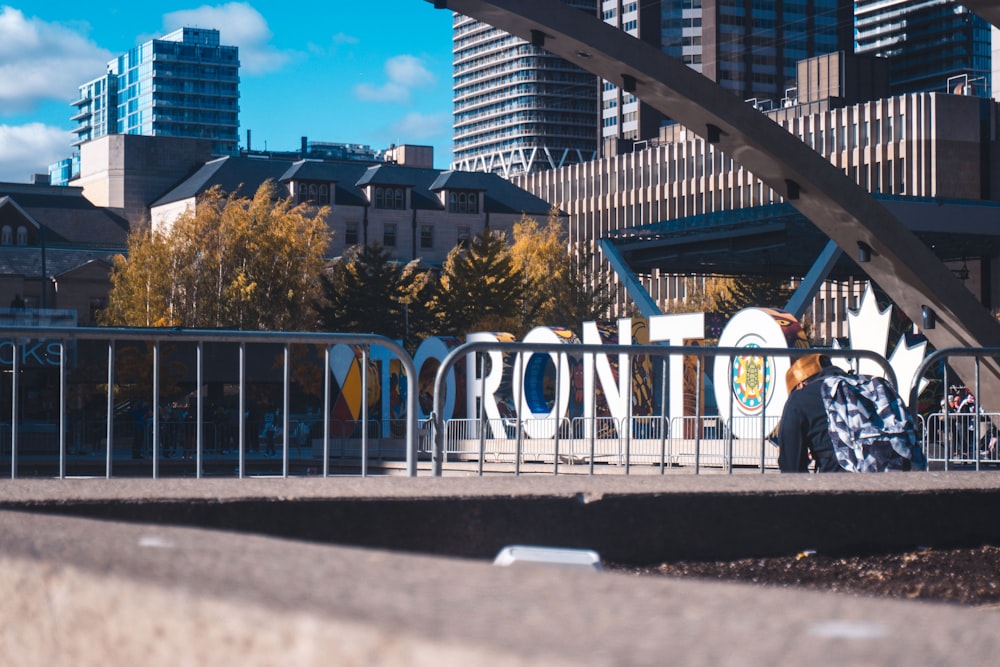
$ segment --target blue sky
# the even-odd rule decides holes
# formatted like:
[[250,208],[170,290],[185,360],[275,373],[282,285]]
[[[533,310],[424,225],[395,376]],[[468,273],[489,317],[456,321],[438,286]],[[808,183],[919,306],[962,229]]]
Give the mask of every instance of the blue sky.
[[253,149],[297,150],[303,135],[317,141],[366,144],[378,150],[399,143],[433,145],[435,166],[446,169],[451,158],[451,13],[423,0],[395,0],[282,2],[271,0],[201,4],[197,1],[177,2],[82,3],[77,0],[34,0],[6,5],[0,0],[0,181],[27,182],[33,173],[47,173],[47,165],[71,154],[73,101],[80,85],[102,75],[109,61],[137,44],[183,26],[219,28],[222,42],[240,48],[240,144],[245,147],[247,129],[251,129]]

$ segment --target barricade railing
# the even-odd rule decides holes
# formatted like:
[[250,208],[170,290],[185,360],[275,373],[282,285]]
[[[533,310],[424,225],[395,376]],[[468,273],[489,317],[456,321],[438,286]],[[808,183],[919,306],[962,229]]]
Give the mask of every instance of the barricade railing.
[[970,465],[995,464],[1000,463],[1000,452],[998,452],[998,428],[994,425],[1000,422],[1000,413],[995,412],[957,413],[939,412],[927,415],[923,429],[922,441],[928,460],[948,465],[961,464]]
[[[418,449],[418,404],[416,391],[407,393],[406,420],[368,420],[366,399],[360,400],[362,414],[356,424],[331,417],[331,350],[339,344],[360,349],[361,368],[366,370],[373,346],[382,348],[399,361],[407,377],[417,377],[413,359],[397,341],[375,335],[299,332],[246,332],[187,329],[56,327],[17,326],[0,328],[5,362],[9,360],[9,383],[0,388],[7,399],[7,423],[0,422],[0,456],[9,455],[10,477],[18,478],[19,456],[32,456],[31,465],[38,467],[37,454],[57,458],[57,477],[67,476],[67,458],[87,451],[96,455],[98,443],[104,450],[104,476],[112,477],[115,460],[122,460],[122,449],[137,457],[150,456],[152,477],[159,477],[162,454],[189,456],[194,462],[194,476],[202,477],[206,454],[236,451],[235,475],[247,477],[247,456],[251,441],[260,443],[259,423],[248,418],[247,350],[259,344],[278,348],[281,361],[281,404],[274,432],[276,457],[280,446],[281,476],[289,477],[291,449],[306,447],[306,439],[296,440],[292,430],[303,417],[291,412],[291,357],[294,344],[322,348],[322,412],[307,417],[312,421],[310,432],[319,423],[319,436],[308,440],[311,449],[319,439],[323,476],[330,474],[331,448],[339,445],[340,457],[357,456],[361,475],[368,475],[367,464],[373,454],[378,458],[389,445],[379,436],[384,429],[396,430],[404,439],[404,451],[392,454],[405,456],[407,475],[416,476]],[[205,411],[205,346],[218,344],[236,348],[234,367],[225,370],[237,388],[236,418],[216,424]],[[165,346],[187,345],[193,348],[195,373],[194,412],[184,421],[161,415],[161,386],[170,381],[171,368],[164,368]],[[116,351],[129,346],[149,354],[129,370],[149,383],[151,415],[141,421],[120,413],[121,405],[115,394],[120,377],[116,365]],[[58,358],[40,372],[58,374],[55,404],[50,410],[56,419],[22,424],[22,412],[33,399],[21,382],[28,360],[40,362],[43,351]],[[102,430],[96,427],[97,421],[78,416],[79,408],[68,409],[67,378],[72,356],[74,366],[86,362],[95,376],[88,380],[104,387]],[[367,397],[368,372],[360,372],[360,397]],[[80,352],[84,342],[102,352]]]
[[[941,390],[933,393],[940,402],[938,408],[919,421],[921,428],[921,440],[929,462],[938,462],[946,471],[954,465],[980,470],[982,465],[1000,463],[1000,454],[998,454],[997,435],[1000,430],[1000,412],[996,412],[997,406],[986,405],[995,397],[984,397],[981,388],[982,364],[989,364],[993,373],[997,373],[1000,347],[968,348],[955,347],[937,350],[926,356],[914,373],[908,395],[910,412],[919,418],[919,399],[923,385],[931,374],[940,382]],[[960,378],[963,383],[971,382],[972,386],[963,385],[975,399],[970,412],[953,409],[946,399],[956,375],[949,365],[949,360],[972,358],[972,377]]]
[[[462,418],[448,420],[443,458],[445,462],[463,461],[490,464],[514,464],[517,456],[521,463],[555,464],[557,455],[560,465],[592,465],[599,463],[621,466],[658,466],[665,469],[680,465],[694,465],[696,461],[706,466],[727,468],[731,466],[760,467],[762,459],[767,468],[777,467],[777,447],[769,437],[779,425],[780,416],[768,416],[764,423],[765,437],[761,438],[761,420],[755,417],[685,416],[665,420],[659,416],[639,416],[631,418],[631,433],[627,436],[627,421],[608,417],[559,419],[559,439],[552,437],[554,420],[536,419],[525,424],[523,440],[519,448],[516,436],[516,418],[483,420]],[[700,423],[701,438],[694,436]],[[497,432],[505,434],[501,439],[494,436]],[[533,430],[542,435],[532,435]]]
[[[797,357],[820,352],[837,359],[850,359],[855,369],[863,358],[879,364],[885,377],[895,386],[895,373],[885,358],[871,351],[811,348],[718,347],[605,344],[516,343],[478,341],[456,346],[439,365],[435,379],[433,411],[430,416],[432,474],[441,476],[446,459],[460,455],[479,460],[479,473],[483,475],[483,461],[512,459],[515,474],[519,474],[527,455],[552,464],[553,475],[559,473],[560,462],[588,461],[592,475],[595,461],[620,463],[626,475],[633,463],[660,465],[661,470],[684,461],[691,462],[698,473],[703,462],[724,466],[731,473],[734,465],[753,465],[763,472],[776,464],[777,449],[770,444],[781,414],[767,414],[768,395],[762,395],[760,415],[734,416],[732,387],[728,389],[730,419],[705,413],[701,400],[703,364],[707,358],[728,357],[730,366],[737,357]],[[499,424],[489,419],[443,419],[442,412],[447,379],[460,360],[475,364],[485,388],[485,356],[495,351],[520,357],[514,368],[526,369],[533,354],[547,354],[555,365],[557,378],[571,357],[576,364],[589,355],[625,355],[651,358],[659,371],[659,408],[655,416],[631,415],[619,421],[599,416],[589,420],[560,418],[557,429],[551,420],[516,417],[503,418]],[[681,363],[685,357],[695,357],[697,385],[694,394],[694,415],[668,420],[667,381],[670,363]],[[559,405],[558,382],[555,397],[546,397],[554,405]],[[531,429],[535,429],[545,436],[532,439]],[[595,387],[584,395],[597,396]],[[522,379],[515,377],[512,385],[518,386]],[[592,382],[597,383],[597,373],[591,373]],[[501,432],[506,438],[494,437]]]

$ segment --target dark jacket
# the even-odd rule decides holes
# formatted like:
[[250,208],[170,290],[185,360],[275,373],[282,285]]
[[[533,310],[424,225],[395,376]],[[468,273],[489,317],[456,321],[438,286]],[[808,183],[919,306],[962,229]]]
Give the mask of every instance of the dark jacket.
[[839,367],[826,367],[803,387],[792,392],[783,409],[778,435],[779,454],[778,459],[779,467],[782,472],[805,472],[809,471],[810,457],[814,461],[816,472],[837,472],[843,470],[837,461],[829,434],[827,416],[820,392],[823,378],[844,373]]

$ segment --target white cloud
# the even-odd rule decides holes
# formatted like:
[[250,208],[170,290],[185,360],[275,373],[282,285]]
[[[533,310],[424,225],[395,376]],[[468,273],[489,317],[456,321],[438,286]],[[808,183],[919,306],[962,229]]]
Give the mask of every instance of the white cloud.
[[393,123],[390,127],[391,134],[399,139],[403,143],[430,138],[444,134],[451,134],[451,117],[448,113],[430,114],[424,114],[413,112],[403,117],[400,121]]
[[278,50],[269,43],[273,35],[263,16],[247,2],[231,2],[226,4],[214,6],[205,5],[196,9],[175,11],[164,15],[164,28],[167,32],[183,27],[198,27],[219,29],[222,44],[239,47],[240,68],[241,74],[256,75],[280,70],[296,56],[291,52]]
[[342,32],[339,32],[332,37],[332,42],[337,45],[344,44],[354,45],[360,42],[359,38]]
[[355,96],[364,101],[405,103],[409,102],[412,89],[433,85],[436,81],[433,73],[427,69],[419,58],[411,55],[401,55],[388,59],[384,67],[387,80],[379,86],[366,83],[356,85],[354,89]]
[[0,181],[11,182],[28,182],[33,173],[47,173],[47,165],[68,157],[68,149],[74,137],[71,132],[37,122],[18,126],[0,125]]
[[58,100],[67,103],[67,119],[71,112],[68,105],[76,97],[79,85],[96,78],[106,71],[107,64],[114,56],[108,51],[100,48],[77,31],[56,23],[48,23],[38,19],[27,17],[19,10],[4,5],[0,10],[0,116],[33,111],[39,102],[45,100]]

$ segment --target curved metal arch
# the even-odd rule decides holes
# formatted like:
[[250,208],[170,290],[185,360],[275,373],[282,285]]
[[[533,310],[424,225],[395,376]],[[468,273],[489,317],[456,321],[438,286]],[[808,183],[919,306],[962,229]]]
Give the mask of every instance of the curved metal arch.
[[[494,26],[529,41],[621,87],[720,148],[793,205],[851,257],[858,257],[860,247],[868,249],[864,271],[877,282],[912,321],[920,323],[926,307],[934,310],[936,327],[922,331],[935,348],[1000,346],[1000,325],[937,257],[934,253],[873,197],[839,169],[765,115],[674,58],[591,15],[558,2],[531,0],[428,0],[438,8],[446,8]],[[984,378],[992,390],[1000,393],[1000,368],[992,363]],[[971,377],[972,367],[955,369]]]

